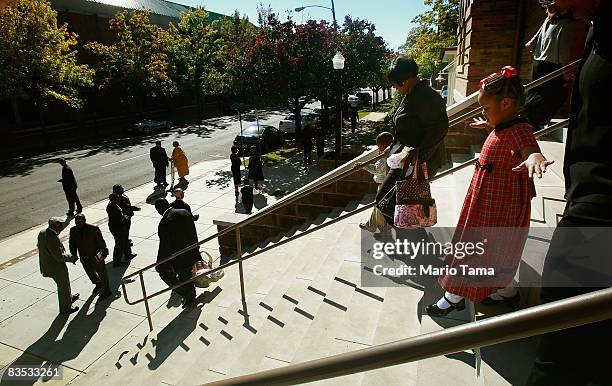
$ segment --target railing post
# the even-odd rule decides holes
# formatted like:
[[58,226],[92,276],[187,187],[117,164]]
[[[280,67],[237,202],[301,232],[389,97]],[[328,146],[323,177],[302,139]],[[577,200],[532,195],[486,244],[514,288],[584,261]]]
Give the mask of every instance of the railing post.
[[153,331],[153,327],[152,322],[148,301],[147,295],[142,272],[139,272],[139,277],[143,294],[143,296],[147,317],[150,330],[151,331]]
[[239,271],[240,279],[241,295],[242,303],[246,305],[246,299],[244,285],[243,264],[241,258],[242,260],[242,252],[240,232],[240,228],[239,226],[236,230],[236,242],[237,244],[236,257],[239,261]]

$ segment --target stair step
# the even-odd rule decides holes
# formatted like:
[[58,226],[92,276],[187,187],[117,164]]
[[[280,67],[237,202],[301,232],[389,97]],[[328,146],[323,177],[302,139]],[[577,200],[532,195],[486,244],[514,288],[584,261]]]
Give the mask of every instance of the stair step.
[[[309,270],[317,270],[326,263],[327,257],[334,252],[327,247],[328,254],[323,253],[310,257],[303,254],[303,250],[325,251],[327,245],[333,245],[339,236],[340,232],[330,232],[319,238],[313,236],[309,237],[309,248],[302,250],[302,254],[296,256],[292,264],[296,268],[286,273],[278,279],[274,286],[267,295],[265,302],[269,299],[277,299],[277,306],[267,313],[268,319],[262,328],[258,333],[241,352],[241,353],[232,364],[228,364],[228,374],[235,375],[257,371],[259,363],[266,357],[277,361],[266,361],[271,364],[281,361],[278,365],[282,365],[283,358],[271,355],[267,355],[270,348],[277,344],[287,345],[292,340],[290,335],[294,324],[302,322],[309,322],[309,319],[294,311],[296,305],[294,301],[298,300],[298,305],[303,298],[302,293],[308,289],[309,277],[315,274],[308,274]],[[279,338],[286,334],[290,334],[284,339]]]
[[[471,351],[463,351],[456,353],[427,359],[419,361],[417,367],[417,381],[416,385],[421,386],[442,385],[465,386],[473,386],[480,383],[477,373],[477,359],[475,353]],[[423,313],[420,334],[430,333],[461,324],[469,322],[465,320],[445,318],[436,318],[436,320]],[[453,317],[465,316],[465,311]]]
[[[237,352],[241,352],[249,345],[251,340],[267,325],[266,315],[270,312],[265,308],[274,308],[280,299],[274,297],[269,294],[268,284],[273,284],[291,273],[299,263],[300,249],[306,247],[306,241],[294,241],[299,248],[287,251],[280,248],[269,251],[254,259],[261,258],[263,269],[259,275],[253,276],[250,271],[245,278],[245,290],[247,297],[248,325],[239,295],[239,288],[234,302],[227,308],[227,312],[222,315],[222,320],[214,320],[216,330],[212,333],[218,334],[217,339],[209,348],[213,355],[207,356],[205,363],[209,372],[195,372],[185,375],[180,383],[194,384],[226,377],[231,364],[229,358],[234,358]],[[197,368],[198,363],[194,363],[193,368]],[[284,262],[278,262],[280,258]],[[269,269],[273,266],[277,269]],[[279,273],[283,267],[283,272]]]
[[[371,345],[376,345],[388,343],[418,335],[421,327],[417,308],[423,292],[407,286],[387,288],[384,304],[379,316],[375,333]],[[409,363],[366,372],[361,383],[363,386],[394,385],[415,385],[417,380],[417,362]]]

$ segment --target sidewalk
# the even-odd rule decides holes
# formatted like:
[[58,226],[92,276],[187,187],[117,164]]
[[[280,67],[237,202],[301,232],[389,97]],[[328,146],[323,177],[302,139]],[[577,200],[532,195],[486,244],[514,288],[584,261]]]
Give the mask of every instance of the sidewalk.
[[[46,226],[46,219],[41,219],[41,225],[0,241],[0,347],[0,373],[4,373],[7,365],[55,363],[63,366],[63,380],[46,380],[45,384],[66,384],[83,373],[117,343],[129,336],[134,329],[148,328],[143,304],[130,306],[121,298],[120,283],[123,276],[155,262],[158,248],[157,228],[160,218],[152,204],[160,195],[155,193],[152,182],[126,192],[133,204],[142,208],[132,219],[131,236],[134,244],[133,251],[138,254],[129,267],[113,268],[108,257],[107,264],[111,288],[117,296],[101,301],[90,295],[93,288],[80,263],[68,264],[72,293],[81,293],[81,299],[75,304],[81,307],[78,312],[67,317],[58,317],[57,290],[53,280],[41,277],[36,246],[37,233]],[[199,240],[217,233],[212,220],[227,212],[242,212],[242,205],[235,202],[234,189],[228,160],[213,160],[190,166],[189,185],[185,191],[185,201],[190,204],[193,212],[200,215],[196,224]],[[254,212],[276,202],[281,197],[280,192],[289,193],[324,174],[315,164],[305,167],[299,154],[272,167],[265,168],[266,184],[263,195],[256,197]],[[83,208],[88,222],[99,225],[111,253],[114,246],[113,238],[108,230],[106,212],[107,200]],[[165,293],[149,302],[152,314],[164,306],[169,309],[175,307],[180,313],[180,300]],[[166,287],[154,270],[145,271],[144,277],[149,293]],[[219,257],[218,242],[214,239],[200,248],[215,258]],[[127,287],[132,298],[140,296],[140,284],[135,282]],[[65,229],[60,236],[66,247],[69,230]],[[142,171],[153,175],[153,170]]]

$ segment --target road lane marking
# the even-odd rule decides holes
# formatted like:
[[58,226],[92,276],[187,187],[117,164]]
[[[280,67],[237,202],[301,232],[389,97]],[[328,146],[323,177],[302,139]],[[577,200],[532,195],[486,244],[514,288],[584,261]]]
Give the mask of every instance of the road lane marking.
[[148,155],[146,154],[142,154],[137,156],[136,156],[119,161],[118,161],[101,166],[101,168],[103,168],[117,164],[127,161],[137,158],[142,157]]

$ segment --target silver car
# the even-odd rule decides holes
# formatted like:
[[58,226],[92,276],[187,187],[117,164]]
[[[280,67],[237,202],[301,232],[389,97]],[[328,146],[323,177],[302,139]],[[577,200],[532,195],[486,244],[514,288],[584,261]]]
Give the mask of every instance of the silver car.
[[167,120],[159,120],[145,119],[135,124],[133,128],[133,132],[140,133],[149,134],[154,131],[168,129],[170,129],[172,125],[172,122]]
[[[292,113],[291,115],[287,115],[284,119],[280,121],[279,126],[279,130],[287,134],[295,134],[295,117]],[[301,114],[301,123],[302,123],[301,127],[304,128],[308,127],[313,128],[316,126],[319,120],[319,115],[312,112],[306,112]]]

